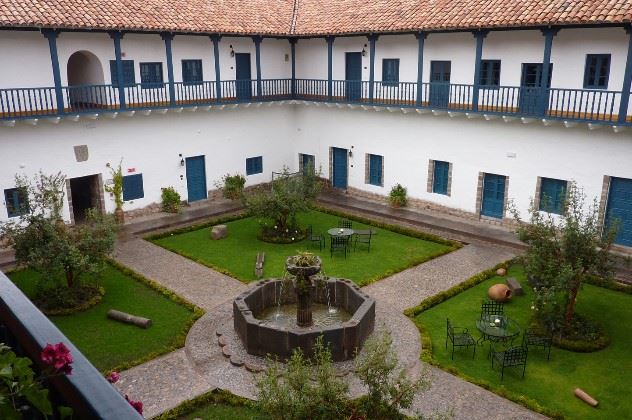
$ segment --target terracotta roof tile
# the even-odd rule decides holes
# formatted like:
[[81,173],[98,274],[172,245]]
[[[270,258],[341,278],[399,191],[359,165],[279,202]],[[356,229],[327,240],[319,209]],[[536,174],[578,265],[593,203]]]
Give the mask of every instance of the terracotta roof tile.
[[19,0],[0,0],[0,26],[109,29],[124,29],[128,30],[277,35],[312,35],[415,31],[420,30],[451,30],[487,28],[585,24],[619,24],[632,22],[632,0],[626,0]]

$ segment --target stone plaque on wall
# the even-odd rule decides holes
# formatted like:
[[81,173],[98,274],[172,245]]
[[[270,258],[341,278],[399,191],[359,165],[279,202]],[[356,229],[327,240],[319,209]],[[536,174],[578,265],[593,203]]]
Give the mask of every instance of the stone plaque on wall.
[[87,145],[77,145],[79,146],[74,146],[74,151],[77,163],[78,162],[82,162],[87,161],[89,156],[88,152],[88,148]]

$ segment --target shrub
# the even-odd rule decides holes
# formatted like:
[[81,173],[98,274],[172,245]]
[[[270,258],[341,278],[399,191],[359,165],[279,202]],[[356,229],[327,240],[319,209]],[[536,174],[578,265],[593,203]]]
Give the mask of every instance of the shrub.
[[174,188],[170,186],[171,187],[162,188],[161,196],[162,204],[162,209],[164,212],[175,213],[179,213],[182,205],[181,200],[181,196]]
[[226,173],[217,184],[216,182],[216,187],[221,188],[223,197],[229,199],[233,200],[237,200],[242,198],[244,188],[246,180],[245,176],[238,174],[232,175]]
[[399,183],[393,186],[389,194],[389,200],[390,204],[394,207],[402,207],[406,206],[408,201],[407,194],[407,189]]
[[258,380],[257,384],[258,392],[258,398],[255,404],[259,411],[274,419],[288,420],[293,419],[334,419],[347,417],[349,406],[347,395],[348,387],[344,381],[337,377],[331,358],[331,352],[324,344],[322,335],[315,342],[313,361],[306,359],[300,349],[295,350],[285,368],[275,361],[271,361],[268,369]]

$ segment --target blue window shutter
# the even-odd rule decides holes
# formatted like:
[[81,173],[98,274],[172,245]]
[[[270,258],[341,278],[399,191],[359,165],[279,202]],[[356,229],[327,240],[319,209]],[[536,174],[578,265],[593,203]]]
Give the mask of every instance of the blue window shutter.
[[16,217],[26,213],[28,209],[27,191],[23,189],[14,188],[4,190],[4,196],[7,209],[8,217]]
[[611,54],[588,54],[586,57],[584,80],[584,89],[607,89],[608,85],[611,58]]
[[500,76],[501,60],[481,60],[481,70],[479,78],[479,86],[498,87],[500,84]]
[[246,175],[251,175],[261,173],[263,172],[262,159],[261,155],[257,157],[247,158],[246,161]]
[[382,68],[383,73],[382,78],[383,85],[388,86],[395,86],[399,84],[399,59],[383,59]]
[[563,180],[547,178],[541,178],[539,210],[558,214],[562,214],[565,198],[566,200],[567,181]]
[[448,186],[449,170],[449,163],[442,161],[434,161],[433,189],[434,194],[435,193],[447,195]]
[[313,171],[315,170],[315,159],[314,155],[304,154],[302,154],[302,163],[303,173],[307,173],[308,170]]
[[373,185],[380,186],[383,184],[382,179],[382,162],[383,156],[370,154],[369,157],[369,183]]
[[[132,60],[122,60],[123,73],[124,81],[124,86],[131,86],[135,84],[134,61]],[[117,71],[116,60],[110,60],[110,70],[112,83],[113,87],[118,85],[118,75]]]
[[139,199],[144,197],[143,179],[142,174],[134,174],[134,175],[123,176],[123,197],[124,201]]
[[202,60],[196,59],[189,59],[187,60],[182,60],[182,74],[183,82],[187,84],[194,84],[203,82],[202,65]]
[[145,87],[151,88],[160,87],[163,82],[163,78],[162,63],[158,62],[153,62],[151,63],[140,63],[141,80],[141,84]]

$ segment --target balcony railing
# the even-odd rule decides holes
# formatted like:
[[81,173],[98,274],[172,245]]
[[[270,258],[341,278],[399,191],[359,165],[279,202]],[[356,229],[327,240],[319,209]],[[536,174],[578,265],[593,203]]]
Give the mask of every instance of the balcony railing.
[[310,79],[267,79],[259,81],[255,80],[207,81],[192,83],[174,83],[172,90],[168,83],[150,84],[136,84],[123,87],[124,107],[120,103],[120,89],[115,85],[99,85],[71,86],[62,88],[64,107],[58,107],[55,90],[51,87],[37,88],[0,89],[0,119],[38,118],[65,114],[76,114],[180,107],[205,106],[224,104],[296,99],[301,100],[380,106],[409,107],[432,110],[490,114],[518,117],[565,120],[620,125],[632,125],[632,105],[624,118],[619,118],[621,95],[620,91],[504,86],[493,87],[477,86],[464,84],[400,82],[380,82]]
[[[73,418],[82,419],[143,419],[122,396],[112,386],[103,376],[59,330],[31,302],[4,274],[0,271],[0,341],[8,345],[18,356],[31,358],[36,369],[42,369],[40,358],[41,351],[48,343],[53,344],[62,342],[70,349],[73,359],[71,375],[58,375],[49,377],[46,383],[53,406],[70,406],[73,410]],[[52,419],[59,418],[55,414]]]

